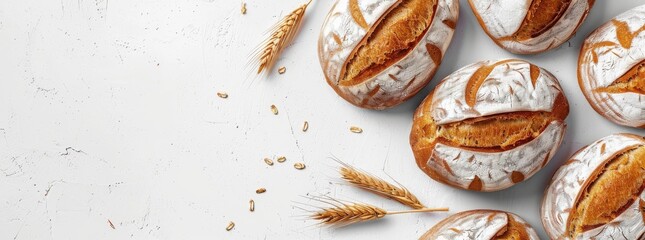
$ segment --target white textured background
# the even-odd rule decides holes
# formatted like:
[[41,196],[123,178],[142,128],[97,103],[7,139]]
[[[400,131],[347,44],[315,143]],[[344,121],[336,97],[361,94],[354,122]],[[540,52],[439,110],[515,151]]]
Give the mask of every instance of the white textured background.
[[[455,212],[477,208],[503,209],[517,213],[529,222],[545,237],[538,212],[543,190],[555,168],[578,148],[611,133],[630,132],[644,135],[645,131],[616,126],[593,112],[578,88],[575,70],[581,42],[591,31],[614,16],[638,5],[645,4],[645,0],[597,1],[587,20],[574,38],[556,50],[535,56],[513,56],[494,45],[477,23],[466,1],[461,1],[461,15],[454,40],[439,71],[430,86],[408,102],[394,109],[380,112],[358,109],[339,98],[323,80],[316,53],[318,31],[333,1],[314,0],[309,9],[301,32],[277,64],[288,68],[284,75],[271,74],[267,79],[250,81],[243,69],[250,51],[260,40],[266,29],[301,3],[296,1],[249,1],[247,15],[240,15],[240,0],[59,0],[2,0],[0,4],[0,239],[415,239],[447,214],[423,214],[394,216],[381,221],[339,229],[317,228],[312,221],[305,221],[299,203],[312,203],[302,196],[327,194],[340,199],[362,201],[393,210],[406,209],[400,205],[339,183],[331,155],[382,177],[389,175],[405,185],[429,206],[448,206]],[[507,57],[527,59],[549,70],[559,78],[571,104],[566,140],[552,162],[542,171],[526,182],[497,193],[479,193],[457,190],[434,182],[417,168],[407,140],[413,111],[427,93],[446,75],[473,61]],[[267,167],[261,159],[285,154],[288,162]],[[365,129],[364,134],[352,134],[347,130],[351,124]],[[308,168],[299,172],[291,166],[298,161],[306,163]],[[248,212],[248,201],[252,197],[256,202],[256,212]],[[278,106],[280,114],[274,117],[269,110],[271,103]],[[238,223],[230,233],[224,230],[229,220]],[[305,134],[299,130],[306,119],[311,125]],[[215,95],[223,90],[231,96],[222,100]],[[254,194],[259,186],[269,190],[263,195]],[[108,219],[115,224],[116,229],[109,228]]]

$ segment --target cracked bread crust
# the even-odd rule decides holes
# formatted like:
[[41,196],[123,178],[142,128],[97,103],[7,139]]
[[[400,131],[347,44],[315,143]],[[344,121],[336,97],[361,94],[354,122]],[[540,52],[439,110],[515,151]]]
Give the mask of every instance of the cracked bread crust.
[[583,189],[581,193],[569,219],[568,232],[570,236],[576,236],[584,232],[601,226],[610,222],[624,211],[635,202],[645,186],[645,146],[641,146],[630,149],[625,152],[620,154],[602,166],[596,169]]
[[501,47],[513,53],[522,54],[535,54],[558,47],[572,37],[585,19],[595,1],[591,0],[529,0],[525,1],[509,0],[469,0],[471,8],[485,32]]
[[347,61],[344,68],[341,72],[342,77],[340,81],[340,85],[350,86],[360,83],[372,77],[399,60],[406,55],[414,46],[418,44],[423,36],[427,31],[432,21],[437,4],[437,0],[408,0],[396,5],[387,13],[382,18],[377,26],[363,39],[364,43],[360,44],[355,52]]
[[504,240],[538,240],[539,238],[532,227],[517,215],[506,212],[494,210],[472,210],[455,214],[439,222],[423,235],[419,238],[420,240],[477,239]]
[[480,191],[498,191],[528,179],[545,165],[555,153],[562,139],[566,126],[564,121],[569,111],[568,103],[557,80],[547,71],[525,61],[509,59],[507,60],[479,62],[463,68],[445,78],[423,102],[416,111],[410,137],[410,142],[418,167],[435,180],[459,188]]
[[643,205],[645,198],[645,143],[645,137],[629,134],[615,134],[599,140],[581,149],[576,153],[562,166],[555,173],[551,183],[546,189],[541,212],[544,226],[551,239],[588,239],[594,237],[598,239],[641,239],[645,233],[645,218]]
[[645,129],[645,89],[645,35],[645,4],[623,13],[601,26],[588,36],[583,45],[580,54],[578,64],[578,83],[584,95],[594,110],[607,119],[617,124]]
[[329,13],[322,28],[318,46],[319,59],[328,84],[343,98],[356,106],[373,109],[383,109],[395,106],[412,97],[428,83],[438,68],[451,40],[458,19],[459,9],[458,0],[405,0],[401,1],[391,0],[339,0]]

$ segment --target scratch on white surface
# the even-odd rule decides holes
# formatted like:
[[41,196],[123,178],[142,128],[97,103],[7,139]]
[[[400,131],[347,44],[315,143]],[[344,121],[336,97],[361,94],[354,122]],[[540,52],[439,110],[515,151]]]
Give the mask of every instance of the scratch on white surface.
[[65,11],[64,0],[60,0],[61,8],[61,12],[64,16]]
[[215,125],[224,124],[229,124],[229,121],[204,121],[207,123]]
[[389,141],[388,142],[386,154],[382,165],[382,171],[386,172],[386,166],[389,158],[390,150],[392,143],[392,134],[390,133]]
[[13,240],[16,240],[17,239],[19,235],[22,231],[23,228],[26,223],[26,219],[31,213],[33,211],[29,210],[31,211],[28,211],[26,215],[22,218],[25,219],[21,222],[20,226],[15,234],[13,238]]
[[286,113],[290,128],[290,133],[295,144],[295,145],[300,153],[301,159],[304,163],[305,159],[304,152],[300,146],[299,141],[296,137],[295,134],[293,124],[290,119],[289,112],[290,111],[285,111],[285,113]]
[[79,149],[76,149],[72,147],[67,147],[65,150],[65,152],[60,154],[62,156],[66,156],[71,154],[69,153],[79,153],[86,154],[85,152]]
[[52,188],[57,184],[61,183],[65,183],[65,181],[61,180],[57,180],[50,182],[49,185],[45,191],[44,197],[45,196],[46,198],[49,194]]
[[[12,166],[8,166],[7,168],[1,169],[0,170],[5,176],[6,177],[14,176],[23,174],[22,164],[18,163],[17,160],[18,157],[11,157],[11,161]],[[13,171],[12,169],[13,167]]]
[[215,37],[214,35],[215,42],[213,47],[217,48],[218,46],[222,45],[225,47],[229,47],[230,45],[231,36],[232,32],[231,33],[230,29],[232,25],[231,15],[229,13],[229,16],[225,17],[222,21],[216,28]]
[[8,143],[6,136],[6,132],[5,128],[0,128],[0,132],[2,132],[3,137],[5,141],[5,144],[9,144]]

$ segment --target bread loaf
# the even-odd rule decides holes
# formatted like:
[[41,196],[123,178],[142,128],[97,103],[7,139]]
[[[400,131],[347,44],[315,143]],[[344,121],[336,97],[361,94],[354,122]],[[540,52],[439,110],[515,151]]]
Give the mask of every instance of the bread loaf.
[[470,5],[480,24],[486,33],[501,47],[513,53],[524,54],[531,54],[546,51],[559,46],[573,36],[586,17],[595,0],[469,0]]
[[585,41],[579,57],[578,76],[580,88],[591,105],[598,113],[617,124],[634,127],[645,128],[645,4],[620,15],[595,30]]
[[459,9],[458,0],[339,0],[332,8],[325,21],[321,31],[318,47],[319,59],[327,82],[342,98],[359,107],[375,109],[384,109],[401,103],[414,95],[428,83],[438,68],[451,40],[458,19]]
[[523,60],[482,61],[465,67],[446,77],[423,102],[418,108],[414,116],[410,139],[411,144],[418,166],[433,179],[455,187],[479,191],[494,191],[507,188],[530,177],[547,164],[560,145],[565,131],[565,122],[569,109],[568,103],[556,78],[545,70]]
[[506,239],[529,240],[540,240],[535,231],[531,226],[518,216],[514,214],[506,212],[493,210],[473,210],[455,214],[443,220],[434,226],[419,239],[422,240],[456,240],[465,239],[489,240]]
[[541,210],[544,228],[552,239],[645,239],[645,177],[645,137],[629,134],[616,134],[601,139],[580,150],[575,154],[557,170],[550,184],[546,190]]

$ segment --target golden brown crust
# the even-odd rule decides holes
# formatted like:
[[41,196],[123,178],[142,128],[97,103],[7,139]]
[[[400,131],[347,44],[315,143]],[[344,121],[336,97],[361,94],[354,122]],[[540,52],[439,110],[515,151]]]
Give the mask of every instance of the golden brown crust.
[[428,52],[431,58],[436,65],[438,65],[441,63],[442,59],[443,58],[441,49],[435,45],[429,43],[427,44],[426,45],[426,49]]
[[516,171],[513,171],[511,175],[511,178],[514,183],[518,183],[524,180],[525,178],[524,174],[520,172]]
[[[631,94],[622,95],[619,93],[633,93],[639,95],[645,94],[645,61],[637,62],[640,58],[632,55],[634,49],[640,49],[636,44],[641,43],[635,38],[645,30],[645,25],[632,31],[629,27],[632,21],[639,21],[620,15],[598,28],[587,37],[579,53],[577,76],[579,86],[588,102],[598,114],[617,124],[644,129],[645,125],[639,126],[639,118],[630,107],[639,98],[627,100],[623,97]],[[626,72],[621,76],[616,78],[615,71]],[[601,56],[605,60],[598,60]],[[628,104],[622,104],[626,100]],[[637,106],[635,112],[639,112]],[[611,83],[607,82],[613,80]]]
[[480,15],[475,12],[476,7],[473,5],[473,1],[472,0],[468,0],[468,2],[479,24],[487,35],[493,40],[493,42],[501,48],[505,49],[505,48],[497,39],[497,38],[492,35],[487,28],[483,20]]
[[[563,123],[569,112],[568,101],[562,92],[558,93],[550,111],[537,111],[533,112],[525,111],[517,111],[464,119],[460,121],[443,124],[437,124],[430,114],[435,90],[422,102],[415,112],[410,137],[410,142],[418,167],[433,179],[454,187],[478,191],[483,191],[485,187],[480,176],[472,176],[468,182],[457,184],[447,180],[449,174],[456,177],[446,159],[441,159],[432,154],[436,145],[440,143],[445,146],[482,153],[499,153],[519,147],[534,140],[541,135],[548,126],[555,122]],[[475,99],[480,88],[491,72],[493,68],[515,60],[503,60],[490,65],[485,65],[476,69],[466,83],[465,98],[468,105],[475,105],[475,101],[468,103],[469,99]],[[508,171],[508,177],[512,183],[518,183],[531,176],[518,171]],[[534,65],[530,64],[531,83],[538,81],[533,79],[540,75],[540,71],[546,71]],[[429,166],[430,162],[441,165],[439,170]],[[547,154],[542,163],[542,167],[548,162],[550,154]]]
[[[369,0],[368,2],[344,0],[337,2],[328,14],[321,30],[318,45],[318,54],[326,81],[339,96],[354,105],[363,108],[380,110],[396,106],[417,94],[432,78],[438,69],[452,38],[459,14],[458,0],[411,0],[393,1]],[[364,29],[361,25],[362,19],[366,21],[370,29]]]
[[504,40],[511,40],[521,41],[536,37],[548,30],[560,19],[571,3],[571,0],[533,0],[525,17],[518,31]]
[[[588,44],[583,44],[583,45],[580,50],[578,62],[578,69],[577,73],[578,83],[580,88],[583,93],[585,92],[583,80],[582,75],[582,71],[581,67],[583,62],[583,57],[585,53],[586,52],[590,50],[595,53],[594,54],[594,59],[593,59],[596,64],[598,60],[594,50],[592,49],[608,44],[615,44],[611,42],[602,42],[594,44],[591,46],[586,45]],[[599,114],[603,116],[605,116],[605,115],[602,110],[597,107],[596,104],[590,104],[592,108],[593,109]],[[592,102],[592,98],[586,94],[583,94],[586,99],[588,102]]]
[[583,232],[606,224],[618,216],[632,204],[642,192],[645,187],[645,146],[641,145],[618,153],[603,165],[597,168],[585,184],[577,198],[568,220],[567,231],[569,236],[574,237]]
[[478,90],[490,74],[495,67],[517,60],[511,59],[497,62],[495,64],[483,66],[476,71],[470,78],[466,87],[466,95],[465,99],[467,104],[472,107],[475,105]]
[[527,229],[526,225],[515,220],[513,216],[507,213],[508,221],[508,225],[503,229],[504,231],[499,233],[491,240],[526,240],[530,238]]
[[[413,125],[410,137],[410,141],[417,164],[424,172],[436,180],[455,187],[460,187],[452,183],[445,181],[445,177],[427,166],[427,160],[431,158],[432,151],[437,143],[483,152],[499,152],[514,148],[532,140],[540,134],[551,121],[564,121],[568,113],[568,103],[562,94],[556,101],[558,107],[551,113],[543,112],[517,112],[470,119],[445,126],[437,126],[431,117],[417,117],[421,111],[427,111],[425,103],[431,101],[431,95],[424,101],[424,105],[420,106],[413,120]],[[476,175],[468,189],[479,191],[483,188],[481,182]],[[520,182],[519,175],[511,176],[515,183]],[[476,136],[469,134],[476,132]]]
[[[548,186],[543,192],[543,196],[541,202],[541,206],[543,206],[548,203],[546,203],[547,195],[549,188]],[[572,156],[576,156],[577,155],[588,147],[590,145],[585,145],[572,154]],[[543,226],[547,226],[547,220],[548,219],[544,218],[544,211],[542,211],[541,214],[541,221]],[[580,160],[573,159],[569,159],[562,164],[564,165],[562,166],[571,164],[575,162],[578,162]],[[555,239],[556,238],[560,236],[555,236],[551,235],[552,233],[547,231],[547,233],[551,239]],[[555,175],[558,172],[554,172],[549,179],[553,179]],[[553,180],[549,183],[549,185],[553,184]]]
[[363,28],[363,29],[368,30],[369,27],[360,9],[358,4],[358,0],[349,0],[349,10],[352,17],[357,24]]
[[434,92],[431,92],[423,101],[421,105],[417,109],[414,115],[412,128],[410,136],[410,142],[418,167],[432,178],[443,183],[456,187],[454,184],[444,180],[444,177],[430,169],[423,159],[429,159],[430,156],[435,143],[434,143],[423,137],[426,126],[435,126],[431,118],[426,117],[422,117],[423,112],[429,108],[433,98]]
[[[409,53],[409,51],[415,47],[428,30],[432,22],[437,6],[437,0],[408,0],[402,2],[391,9],[388,13],[383,15],[379,23],[375,24],[365,37],[362,43],[357,46],[355,53],[348,59],[340,75],[342,78],[339,84],[345,86],[350,86],[358,84],[372,77],[397,62]],[[350,8],[352,16],[359,15],[361,19],[360,10],[356,8],[357,14]],[[354,2],[358,0],[351,0],[350,3]]]
[[[531,4],[528,13],[517,32],[508,37],[499,38],[492,35],[481,16],[475,11],[474,0],[467,0],[479,24],[487,35],[493,40],[493,42],[501,48],[506,49],[517,54],[528,54],[525,52],[520,52],[512,51],[502,44],[502,41],[507,40],[512,40],[519,41],[526,40],[545,32],[555,24],[562,16],[571,3],[571,0],[534,0]],[[569,37],[569,38],[575,34],[586,18],[590,10],[595,3],[595,0],[587,0],[589,7],[584,13],[582,17],[578,22],[575,28]],[[545,52],[552,49],[551,46],[547,48],[539,51],[533,51],[527,53],[529,54],[537,54]],[[552,10],[553,11],[544,11],[542,7]],[[547,14],[538,14],[543,12]]]
[[601,87],[594,90],[594,91],[610,93],[620,93],[631,92],[641,94],[645,94],[645,60],[644,60],[637,64],[628,71],[622,76],[617,79],[612,83],[606,87]]
[[426,136],[435,136],[441,142],[447,145],[459,147],[466,149],[489,150],[494,150],[501,151],[511,149],[534,139],[553,121],[561,120],[549,113],[545,112],[514,112],[471,119],[439,126],[425,126],[431,129],[438,129],[434,132],[425,131]]
[[612,24],[616,27],[616,34],[618,41],[622,47],[627,49],[631,48],[633,41],[633,39],[643,31],[645,31],[645,26],[642,27],[634,32],[630,31],[628,24],[626,22],[617,20],[615,19],[611,20]]
[[470,190],[477,191],[481,191],[483,186],[481,179],[477,176],[474,176],[474,178],[470,184],[469,183],[468,189]]
[[569,110],[568,102],[565,96],[561,93],[556,99],[552,112],[519,112],[507,113],[475,118],[440,126],[436,125],[431,117],[427,116],[422,116],[423,111],[428,113],[434,92],[426,98],[416,111],[413,120],[412,134],[410,136],[410,142],[414,149],[421,154],[421,159],[429,159],[429,152],[423,152],[423,149],[431,149],[438,142],[454,146],[459,146],[467,149],[469,148],[481,151],[501,151],[531,140],[544,129],[549,122],[555,120],[563,121],[568,116]]
[[[435,225],[423,235],[419,239],[427,239],[438,234],[440,230],[460,219],[476,214],[488,214],[488,218],[487,220],[489,223],[496,214],[505,214],[508,220],[507,225],[502,228],[491,240],[526,240],[531,239],[530,229],[533,234],[535,234],[530,225],[524,222],[520,219],[516,219],[517,216],[507,212],[496,210],[478,209],[480,210],[471,210],[457,213],[444,219]],[[448,229],[456,233],[462,233],[462,230],[453,227]]]

